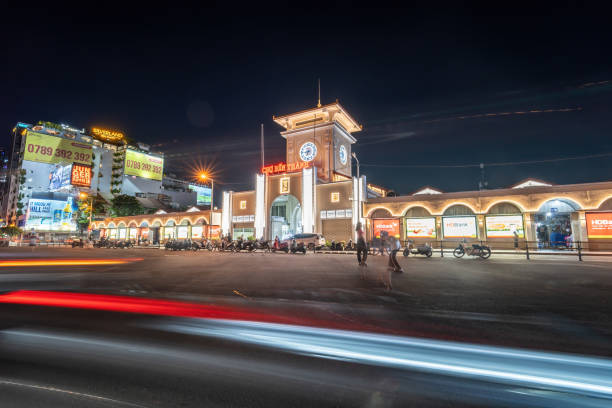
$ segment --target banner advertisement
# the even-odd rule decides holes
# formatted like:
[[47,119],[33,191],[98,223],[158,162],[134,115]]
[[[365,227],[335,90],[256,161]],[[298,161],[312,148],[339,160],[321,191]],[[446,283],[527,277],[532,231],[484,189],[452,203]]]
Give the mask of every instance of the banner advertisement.
[[134,240],[138,239],[137,238],[137,228],[130,228],[129,231],[129,239]]
[[28,203],[28,208],[26,214],[25,229],[29,229],[48,231],[76,231],[77,227],[73,219],[72,196],[65,201],[44,199],[30,199]]
[[70,183],[75,186],[86,187],[91,187],[91,179],[92,173],[91,166],[82,165],[82,164],[75,163],[72,167],[71,174]]
[[211,201],[211,195],[212,191],[210,187],[207,187],[190,184],[188,187],[191,190],[197,192],[197,199],[196,204],[199,205],[210,205]]
[[155,180],[161,181],[163,173],[163,158],[127,149],[126,152],[124,174]]
[[383,231],[385,231],[387,236],[390,237],[400,238],[399,219],[375,219],[372,221],[374,238],[380,238]]
[[126,239],[126,237],[127,233],[126,228],[119,228],[118,231],[119,231],[118,238],[121,239]]
[[510,216],[486,216],[486,234],[488,238],[513,238],[515,230],[519,238],[524,238],[523,216],[519,215],[514,215]]
[[203,227],[201,226],[192,226],[192,239],[201,239],[202,237]]
[[66,187],[70,186],[71,177],[71,173],[72,165],[68,165],[55,168],[50,174],[49,187],[49,191],[54,192]]
[[612,212],[603,212],[601,213],[586,213],[587,234],[589,238],[605,238],[612,239]]
[[177,229],[177,238],[180,239],[187,239],[188,237],[188,227],[186,226],[178,226]]
[[117,230],[116,228],[112,228],[108,230],[109,232],[109,238],[112,239],[116,239],[117,235]]
[[210,235],[211,239],[220,239],[220,233],[221,231],[220,226],[216,225],[212,225],[208,227],[210,230]]
[[443,217],[443,232],[444,238],[477,238],[476,218],[472,216],[468,216],[466,217]]
[[435,218],[405,218],[404,220],[406,228],[406,238],[436,238],[436,229]]
[[150,231],[148,227],[145,227],[141,228],[141,238],[144,240],[149,238],[149,231]]
[[92,160],[92,144],[85,143],[59,137],[28,131],[26,138],[26,144],[24,152],[24,160],[45,163],[57,164],[62,163],[79,163],[91,166]]

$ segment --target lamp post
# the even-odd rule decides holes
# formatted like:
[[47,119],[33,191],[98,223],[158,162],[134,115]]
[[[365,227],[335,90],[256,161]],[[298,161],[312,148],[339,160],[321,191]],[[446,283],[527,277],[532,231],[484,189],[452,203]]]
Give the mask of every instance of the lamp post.
[[357,199],[358,203],[358,222],[361,222],[361,211],[360,190],[360,166],[359,161],[355,153],[353,152],[352,151],[352,156],[355,160],[356,162],[356,166],[358,183],[358,187],[357,191],[358,195]]
[[211,227],[210,229],[212,219],[212,215],[214,207],[214,179],[209,176],[205,173],[200,173],[199,178],[200,180],[205,181],[208,179],[211,181],[211,199],[209,223],[208,234],[208,238],[210,241],[211,235]]

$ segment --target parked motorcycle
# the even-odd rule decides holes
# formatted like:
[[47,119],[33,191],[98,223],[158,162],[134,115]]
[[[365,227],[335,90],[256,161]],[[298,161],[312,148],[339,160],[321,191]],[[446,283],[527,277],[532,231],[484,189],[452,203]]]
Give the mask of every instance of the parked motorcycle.
[[466,254],[470,256],[478,256],[483,259],[489,258],[491,254],[491,251],[489,247],[484,245],[472,244],[471,247],[463,244],[465,243],[459,243],[459,246],[453,251],[453,255],[458,258],[462,257]]
[[82,248],[84,247],[84,243],[83,239],[76,239],[72,241],[72,248],[78,247]]
[[272,252],[278,252],[276,251],[288,253],[289,251],[289,246],[287,242],[280,242],[278,246],[279,247],[272,247]]
[[424,255],[427,257],[431,257],[433,252],[431,247],[429,243],[419,245],[415,245],[413,241],[408,241],[408,244],[404,250],[403,253],[404,256],[407,257],[411,254],[418,255]]
[[293,240],[290,251],[291,251],[292,254],[297,254],[295,253],[301,252],[304,254],[306,254],[306,248],[304,244],[304,243],[301,242],[296,244],[296,242],[297,241]]

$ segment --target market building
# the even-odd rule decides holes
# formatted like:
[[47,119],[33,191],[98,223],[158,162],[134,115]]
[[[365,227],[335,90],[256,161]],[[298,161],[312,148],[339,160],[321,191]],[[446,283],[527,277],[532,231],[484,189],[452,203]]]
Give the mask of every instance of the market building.
[[588,243],[591,249],[603,248],[612,249],[612,182],[602,182],[566,185],[555,185],[540,180],[528,179],[508,188],[487,190],[446,193],[428,186],[421,189],[410,195],[369,199],[364,205],[364,213],[367,218],[369,239],[377,240],[382,233],[405,240],[413,240],[418,243],[447,240],[486,241],[493,246],[514,241],[514,231],[521,241],[537,242],[539,247],[565,247],[569,238],[575,242]]
[[321,233],[327,240],[346,241],[355,238],[355,228],[360,219],[360,208],[368,196],[381,196],[386,190],[367,185],[365,176],[354,177],[352,171],[352,145],[357,141],[353,134],[362,130],[362,126],[337,102],[286,115],[272,117],[284,130],[280,132],[286,143],[286,158],[285,162],[264,165],[255,178],[255,189],[250,191],[224,191],[223,199],[222,230],[224,234],[230,233],[234,237],[253,237],[271,239],[278,237],[282,239],[298,233]]
[[108,218],[104,220],[93,222],[93,227],[96,232],[96,236],[100,238],[123,240],[129,239],[139,244],[149,244],[156,245],[171,239],[190,239],[199,240],[205,238],[216,240],[220,238],[220,226],[221,212],[209,210],[201,211],[196,206],[184,212],[175,212],[167,213],[161,210],[154,214]]

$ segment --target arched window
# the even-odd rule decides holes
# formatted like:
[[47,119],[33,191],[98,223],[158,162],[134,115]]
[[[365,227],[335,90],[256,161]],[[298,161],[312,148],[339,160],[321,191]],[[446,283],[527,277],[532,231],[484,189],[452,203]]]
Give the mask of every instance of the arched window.
[[432,215],[423,207],[413,207],[409,209],[405,212],[405,217],[416,217],[414,218],[423,217],[429,217]]
[[392,215],[388,210],[384,209],[377,209],[372,213],[371,218],[392,218]]
[[451,206],[445,210],[443,215],[446,216],[459,216],[474,215],[473,211],[468,207],[464,205],[460,204],[456,204]]
[[502,202],[494,205],[489,209],[488,214],[493,215],[508,215],[521,214],[521,210],[515,205],[511,203],[506,202]]

